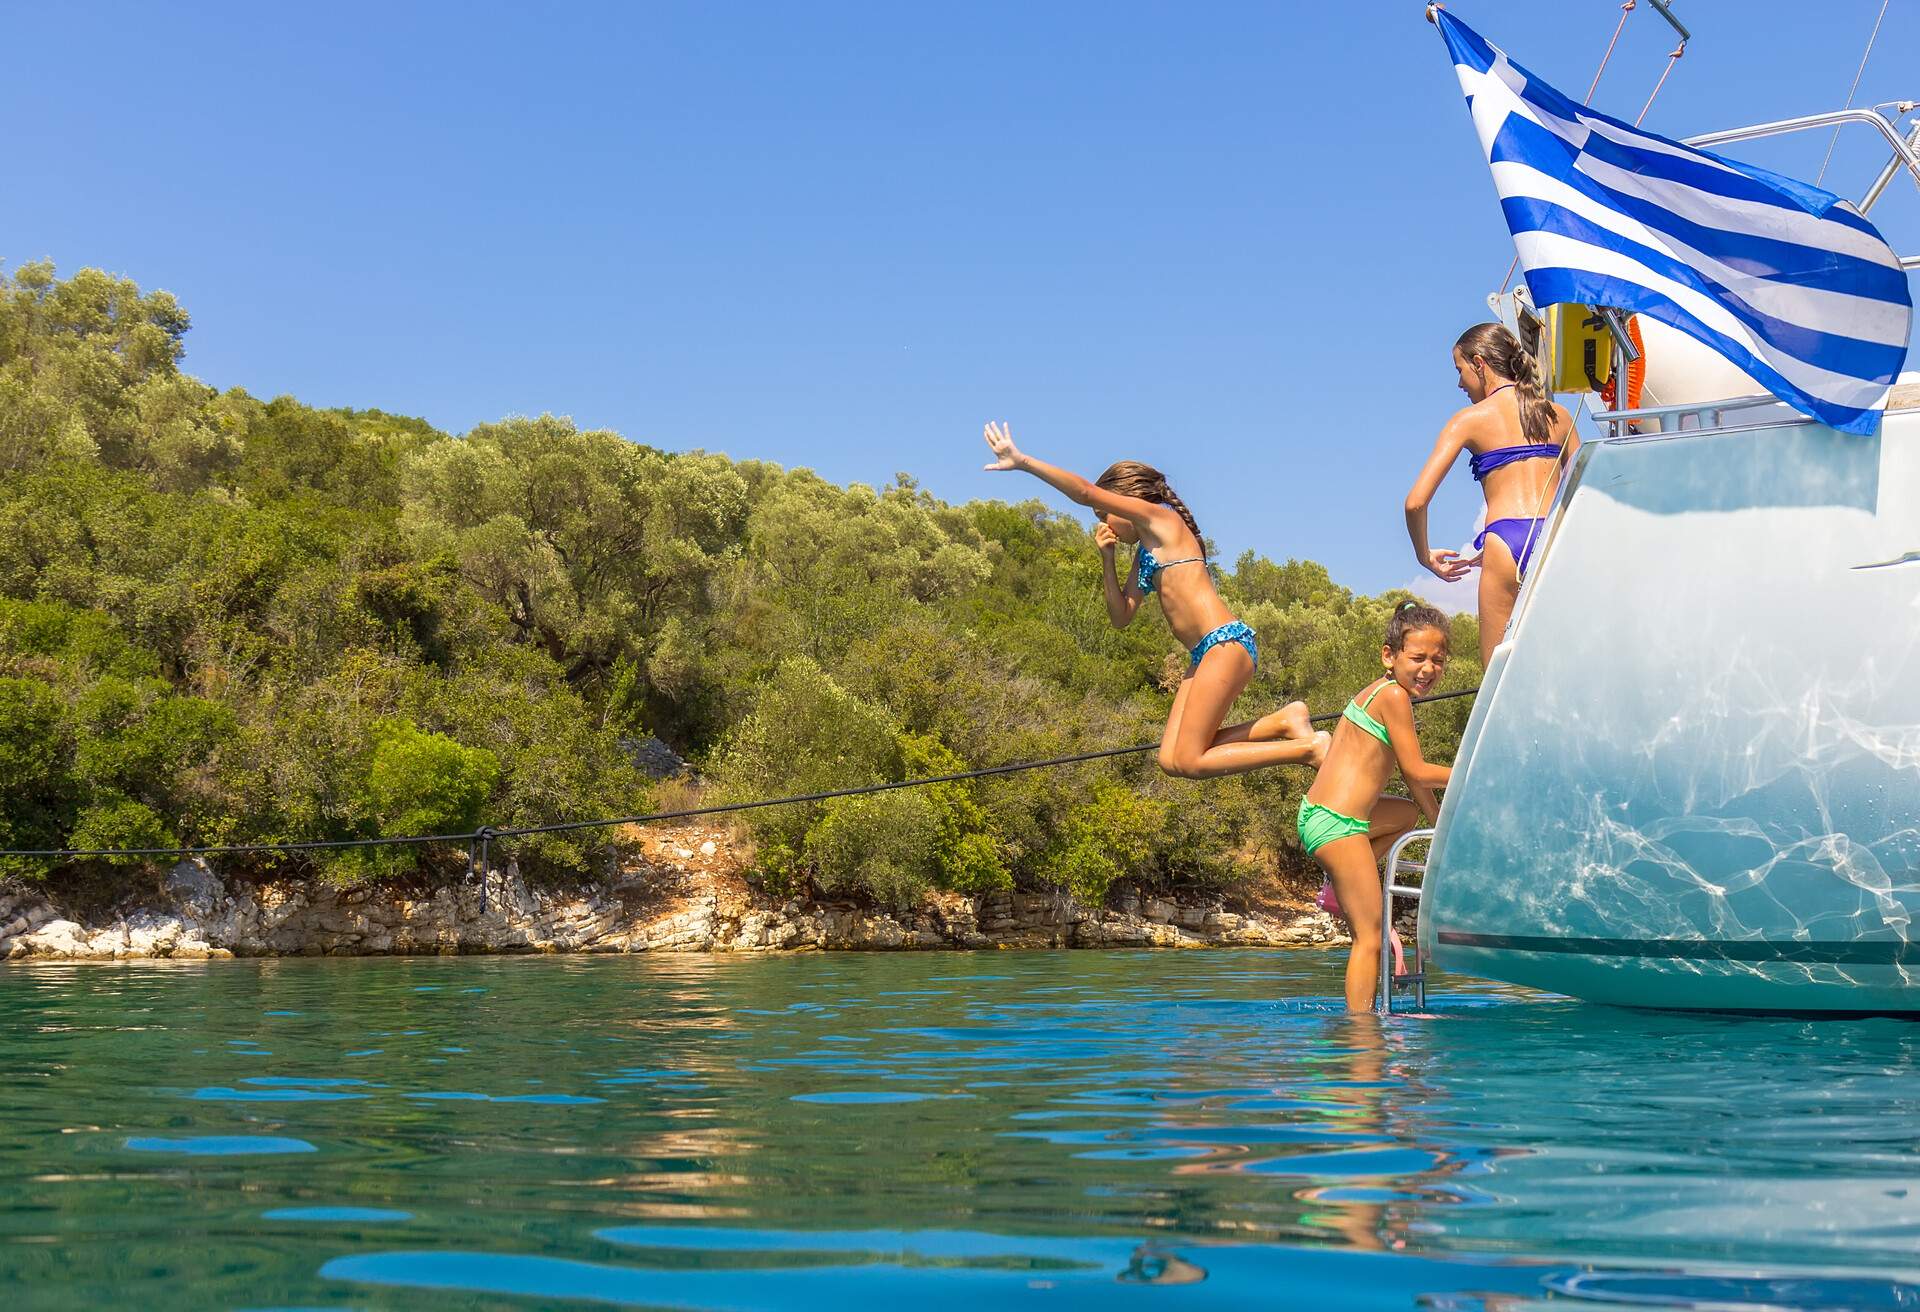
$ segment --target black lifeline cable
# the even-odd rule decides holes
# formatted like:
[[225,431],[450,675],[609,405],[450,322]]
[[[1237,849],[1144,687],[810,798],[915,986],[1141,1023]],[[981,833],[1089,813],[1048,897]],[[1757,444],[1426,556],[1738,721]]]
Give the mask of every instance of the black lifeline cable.
[[[716,815],[784,805],[809,803],[977,779],[1155,751],[1161,743],[1155,742],[1030,761],[1011,763],[934,776],[796,795],[629,816],[511,828],[484,827],[463,833],[189,847],[85,850],[73,849],[0,850],[0,857],[42,858],[51,860],[138,856],[189,856],[284,853],[407,844],[466,844],[470,868],[474,865],[476,845],[483,870],[491,843],[502,839]],[[1477,694],[1478,687],[1413,698],[1416,705],[1445,701]],[[1338,720],[1342,712],[1330,712],[1309,717],[1312,724]]]

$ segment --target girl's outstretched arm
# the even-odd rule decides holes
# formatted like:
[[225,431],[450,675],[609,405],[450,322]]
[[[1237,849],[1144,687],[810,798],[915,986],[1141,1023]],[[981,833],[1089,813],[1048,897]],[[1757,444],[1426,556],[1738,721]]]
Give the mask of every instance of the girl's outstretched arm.
[[1080,476],[1027,455],[1016,448],[1005,423],[989,423],[985,427],[985,438],[996,459],[984,467],[988,471],[1020,470],[1036,476],[1076,503],[1089,507],[1103,515],[1118,515],[1139,524],[1149,522],[1156,510],[1169,514],[1174,513],[1144,500],[1113,493]]
[[[1422,756],[1409,695],[1398,683],[1389,683],[1376,697],[1373,703],[1380,721],[1388,729],[1390,745],[1402,775],[1410,789],[1417,793],[1444,787],[1450,780],[1450,767],[1426,762]],[[1437,805],[1432,815],[1437,818]]]
[[1110,527],[1102,522],[1095,526],[1094,537],[1102,557],[1104,597],[1110,621],[1115,628],[1123,628],[1131,621],[1142,599],[1135,576],[1130,572],[1123,583],[1117,572],[1115,556],[1119,540]]
[[1430,549],[1427,516],[1431,500],[1465,445],[1474,417],[1472,409],[1463,409],[1455,414],[1441,430],[1433,450],[1418,476],[1405,501],[1406,524],[1417,562],[1445,581],[1453,582],[1464,576],[1471,566],[1454,551]]

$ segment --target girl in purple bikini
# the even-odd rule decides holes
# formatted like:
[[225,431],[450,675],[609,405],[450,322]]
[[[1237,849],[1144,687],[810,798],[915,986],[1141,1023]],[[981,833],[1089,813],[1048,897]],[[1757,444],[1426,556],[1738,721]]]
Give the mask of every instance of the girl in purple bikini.
[[[1477,563],[1481,569],[1478,601],[1481,660],[1484,666],[1504,634],[1529,562],[1540,549],[1546,521],[1540,517],[1553,500],[1562,470],[1569,465],[1578,444],[1570,414],[1545,394],[1534,359],[1507,328],[1497,323],[1482,323],[1462,333],[1451,352],[1461,388],[1472,403],[1448,420],[1405,502],[1407,528],[1419,563],[1447,583],[1459,580]],[[1470,454],[1473,477],[1482,484],[1486,500],[1486,527],[1475,540],[1476,558],[1429,548],[1427,514],[1433,496],[1463,449]]]

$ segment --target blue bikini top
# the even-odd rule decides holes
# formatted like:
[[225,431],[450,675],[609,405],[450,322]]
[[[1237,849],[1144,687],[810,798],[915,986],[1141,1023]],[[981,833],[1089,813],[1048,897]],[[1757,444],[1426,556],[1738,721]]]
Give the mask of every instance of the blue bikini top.
[[1204,563],[1204,557],[1191,557],[1162,562],[1157,561],[1150,550],[1141,545],[1136,554],[1136,582],[1141,592],[1150,593],[1155,592],[1155,578],[1161,570],[1188,563]]
[[1511,463],[1536,458],[1558,458],[1562,451],[1561,445],[1546,443],[1527,443],[1520,445],[1498,449],[1481,454],[1472,454],[1470,460],[1472,475],[1476,481],[1483,481],[1489,472]]

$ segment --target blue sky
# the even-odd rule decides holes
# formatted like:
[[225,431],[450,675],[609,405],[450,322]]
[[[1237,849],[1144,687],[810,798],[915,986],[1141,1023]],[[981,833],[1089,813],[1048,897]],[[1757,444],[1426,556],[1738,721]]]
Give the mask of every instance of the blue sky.
[[[703,447],[877,483],[904,469],[943,497],[1030,496],[1038,485],[982,472],[981,421],[1005,417],[1028,449],[1090,474],[1121,456],[1160,464],[1222,548],[1321,559],[1348,585],[1372,591],[1416,578],[1398,507],[1438,425],[1460,400],[1445,355],[1456,333],[1477,320],[1512,252],[1442,44],[1413,0],[1299,4],[1033,4],[959,6],[819,4],[424,5],[16,6],[6,20],[7,199],[0,211],[0,263],[52,257],[65,272],[93,264],[177,293],[195,317],[187,367],[213,385],[421,415],[454,432],[505,414],[551,411],[671,449]],[[1696,37],[1646,122],[1674,136],[1839,106],[1857,65],[1879,0],[1677,0]],[[1458,0],[1452,11],[1571,95],[1582,96],[1620,12],[1616,0]],[[1632,119],[1656,81],[1672,37],[1644,2],[1630,17],[1595,104]],[[1920,2],[1893,0],[1855,103],[1920,96]],[[1920,193],[1898,181],[1874,215],[1899,250],[1920,250]],[[1744,157],[1810,179],[1827,143],[1811,136],[1750,147]],[[1884,156],[1864,138],[1842,140],[1827,181],[1856,196]],[[1436,543],[1462,537],[1477,505],[1459,470],[1436,507]]]

